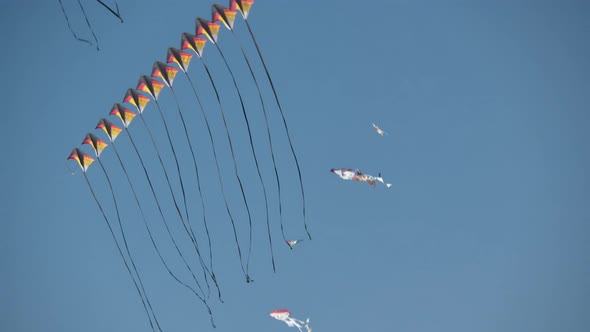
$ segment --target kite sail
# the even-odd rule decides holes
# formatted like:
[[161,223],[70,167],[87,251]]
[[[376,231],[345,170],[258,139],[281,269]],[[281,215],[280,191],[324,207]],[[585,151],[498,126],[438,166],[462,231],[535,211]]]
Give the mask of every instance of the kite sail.
[[270,312],[270,316],[276,319],[284,322],[290,327],[295,327],[301,332],[303,332],[303,328],[305,328],[307,332],[313,332],[309,324],[309,318],[305,321],[290,317],[291,313],[289,310],[283,309],[275,310]]
[[332,169],[329,171],[337,175],[341,178],[345,180],[350,180],[369,183],[367,184],[374,186],[377,181],[383,183],[388,188],[393,185],[389,183],[385,183],[380,174],[377,176],[372,176],[367,174],[363,174],[360,170],[354,170],[347,168],[342,168],[338,169]]

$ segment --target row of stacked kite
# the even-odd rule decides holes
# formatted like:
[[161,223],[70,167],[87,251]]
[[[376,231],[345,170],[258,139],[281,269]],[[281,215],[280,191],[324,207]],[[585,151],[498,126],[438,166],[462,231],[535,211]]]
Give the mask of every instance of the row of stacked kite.
[[[249,265],[252,246],[252,218],[237,165],[233,146],[224,111],[222,100],[203,55],[205,45],[208,39],[215,46],[229,72],[239,99],[249,138],[250,147],[264,195],[266,222],[272,266],[276,271],[270,227],[267,187],[260,171],[257,153],[253,143],[246,107],[234,75],[218,44],[219,21],[233,34],[236,13],[240,12],[255,46],[269,82],[283,123],[299,178],[303,223],[307,236],[311,239],[306,223],[305,196],[299,163],[295,153],[283,111],[273,83],[253,33],[247,20],[253,0],[230,0],[230,9],[219,5],[213,5],[212,21],[196,18],[196,35],[184,32],[181,37],[181,49],[168,48],[167,64],[157,61],[152,68],[151,76],[142,75],[135,89],[128,89],[122,101],[135,107],[136,113],[121,103],[115,103],[109,114],[118,117],[122,124],[122,128],[112,123],[107,118],[100,119],[96,128],[104,131],[120,164],[142,217],[143,223],[151,242],[161,261],[170,276],[194,295],[207,309],[213,326],[215,326],[208,301],[211,292],[210,279],[216,288],[218,298],[222,303],[221,292],[213,267],[213,255],[203,196],[199,179],[199,171],[196,154],[191,143],[191,137],[173,87],[174,80],[179,71],[183,72],[190,83],[208,133],[217,172],[218,182],[232,229],[241,268],[247,282],[252,281],[249,272]],[[215,142],[209,121],[194,84],[187,71],[194,53],[201,60],[216,97],[233,161],[233,173],[238,184],[248,220],[249,240],[246,259],[244,259],[235,222],[235,208],[230,208],[217,154],[218,146]],[[95,159],[78,148],[74,148],[68,158],[77,162],[115,242],[120,255],[140,297],[151,327],[154,332],[162,329],[150,301],[128,245],[113,185],[101,160],[101,153],[109,144],[90,132],[81,143],[91,147],[108,183],[117,215],[118,226],[121,230],[122,244],[118,241],[111,221],[96,194],[87,176],[87,171]],[[126,132],[141,165],[160,217],[177,254],[192,277],[190,282],[181,279],[164,258],[146,218],[144,207],[137,194],[136,188],[114,143],[119,133]],[[155,150],[180,222],[185,235],[189,237],[203,274],[205,285],[202,284],[170,228],[169,218],[165,215],[143,158],[129,130],[130,124],[137,115],[143,122]],[[188,147],[191,154],[197,186],[191,186],[183,181],[175,147],[170,136],[171,130],[157,100],[163,87],[168,87],[174,97]],[[155,104],[166,132],[169,147],[174,157],[176,169],[182,195],[182,202],[177,198],[170,179],[171,175],[165,166],[154,137],[143,116],[145,108],[152,99]],[[283,224],[281,190],[279,173],[276,165],[266,108],[258,82],[246,53],[240,44],[243,56],[258,92],[264,119],[277,188],[280,226],[283,239],[291,249],[300,241],[286,238]],[[185,191],[195,187],[199,194],[203,225],[208,243],[208,260],[199,244],[191,222]]]

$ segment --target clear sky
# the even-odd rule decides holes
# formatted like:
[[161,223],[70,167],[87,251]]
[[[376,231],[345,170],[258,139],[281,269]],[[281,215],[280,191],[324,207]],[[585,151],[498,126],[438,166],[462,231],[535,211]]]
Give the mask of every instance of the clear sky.
[[[253,241],[250,271],[255,283],[247,284],[241,273],[229,220],[225,213],[206,131],[185,75],[177,75],[175,89],[197,150],[211,231],[215,267],[225,303],[209,298],[218,331],[292,331],[267,315],[272,309],[289,308],[295,318],[310,318],[314,331],[583,332],[590,326],[590,182],[589,129],[590,79],[590,6],[587,1],[319,1],[259,0],[253,5],[249,19],[276,85],[302,169],[312,241],[306,240],[291,251],[282,243],[278,221],[277,192],[258,97],[234,37],[222,28],[219,41],[242,89],[269,198],[277,274],[271,269],[261,187],[255,171],[238,100],[219,56],[208,43],[204,56],[219,86],[253,218]],[[165,60],[167,47],[179,47],[181,32],[193,32],[196,16],[210,18],[210,1],[119,1],[123,25],[94,1],[81,0],[99,39],[101,51],[73,39],[57,1],[5,1],[0,14],[3,37],[1,93],[3,104],[0,221],[0,331],[150,331],[149,325],[139,298],[81,173],[72,176],[64,160],[89,131],[107,139],[93,128],[154,63]],[[155,254],[114,153],[109,146],[101,157],[114,183],[131,249],[163,331],[212,331],[206,309],[168,275]],[[289,238],[304,238],[297,175],[273,97],[242,18],[236,18],[236,33],[252,62],[268,108],[283,192],[284,222]],[[241,245],[247,249],[247,224],[216,102],[201,65],[194,59],[189,70],[211,119],[231,208],[235,208]],[[137,186],[166,257],[184,279],[190,280],[167,238],[126,133],[115,143]],[[146,131],[138,117],[129,128],[145,157],[175,235],[183,236]],[[186,181],[194,183],[189,154],[170,90],[164,89],[159,102],[170,122]],[[152,102],[144,115],[155,135],[178,194],[179,187],[163,127]],[[328,172],[329,168],[358,168],[394,184],[390,189],[341,180]],[[112,221],[116,221],[113,204],[102,172],[96,162],[87,174]],[[75,0],[63,0],[74,30],[84,38],[93,39]],[[199,201],[193,184],[186,189],[193,223],[202,241]],[[390,133],[382,138],[372,129],[372,121]],[[189,252],[189,240],[185,237],[181,248]]]

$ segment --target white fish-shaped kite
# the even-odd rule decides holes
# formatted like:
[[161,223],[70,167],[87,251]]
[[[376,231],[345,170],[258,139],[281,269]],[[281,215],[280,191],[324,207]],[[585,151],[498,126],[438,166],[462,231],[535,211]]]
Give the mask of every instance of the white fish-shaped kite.
[[375,186],[376,182],[378,181],[386,185],[388,188],[393,185],[389,183],[385,183],[380,173],[377,177],[366,174],[364,174],[359,170],[354,170],[347,168],[341,168],[339,169],[332,169],[329,171],[337,175],[341,178],[345,180],[350,180],[362,182],[366,182],[370,185]]

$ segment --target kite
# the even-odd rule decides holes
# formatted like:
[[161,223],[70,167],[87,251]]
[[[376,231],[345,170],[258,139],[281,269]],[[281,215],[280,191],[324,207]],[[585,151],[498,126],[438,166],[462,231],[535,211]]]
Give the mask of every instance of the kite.
[[298,243],[304,241],[301,239],[299,240],[286,240],[286,242],[290,248],[290,249],[294,249],[292,248]]
[[289,316],[292,314],[289,310],[283,309],[278,310],[274,310],[270,312],[270,316],[276,319],[284,322],[290,327],[297,327],[300,332],[303,332],[302,328],[305,328],[307,332],[313,332],[309,324],[309,318],[305,321],[300,320]]
[[378,126],[373,123],[372,124],[372,125],[375,129],[378,134],[382,136],[387,135],[389,134],[378,127]]
[[[71,26],[69,18],[63,5],[62,0],[58,0],[63,14],[66,20],[67,25],[72,34],[78,41],[86,43],[93,46],[93,43],[86,39],[79,37],[75,32]],[[96,43],[97,50],[99,50],[98,39],[89,21],[88,17],[82,4],[79,0],[77,0],[78,4],[85,19],[86,23],[92,34]],[[106,4],[100,0],[95,0],[105,8],[112,14],[119,19],[122,24],[123,20],[120,15],[118,5],[115,1],[115,9],[113,9]]]
[[392,185],[389,183],[385,183],[380,174],[377,177],[365,174],[364,174],[359,170],[354,170],[347,168],[342,168],[338,169],[332,169],[329,171],[337,175],[341,178],[345,180],[352,180],[362,182],[366,182],[370,185],[375,186],[376,182],[378,181],[384,184],[389,188]]
[[245,23],[256,49],[264,69],[274,95],[282,120],[290,147],[291,153],[295,162],[298,174],[301,194],[302,196],[302,208],[304,227],[309,238],[311,241],[311,236],[308,230],[307,222],[305,193],[303,183],[299,162],[296,154],[293,145],[284,113],[281,105],[273,82],[266,64],[263,57],[259,46],[247,19],[249,14],[250,9],[254,2],[254,0],[230,0],[230,10],[236,10],[241,13]]
[[[92,186],[86,174],[89,167],[94,161],[94,159],[77,148],[74,148],[66,160],[75,160],[82,170],[84,177],[94,199],[109,229],[111,235],[116,245],[119,254],[122,259],[127,270],[141,299],[145,312],[148,317],[151,328],[155,332],[154,321],[160,330],[161,330],[159,323],[152,308],[138,273],[138,279],[141,286],[142,292],[125,257],[109,220],[105,212],[103,207],[100,203]],[[102,151],[106,147],[106,143],[102,141],[96,141],[96,145],[92,145],[98,157]],[[85,139],[83,144],[86,144],[87,139]],[[133,264],[136,274],[137,270]],[[104,174],[107,174],[103,167]],[[126,241],[124,246],[127,246]]]

